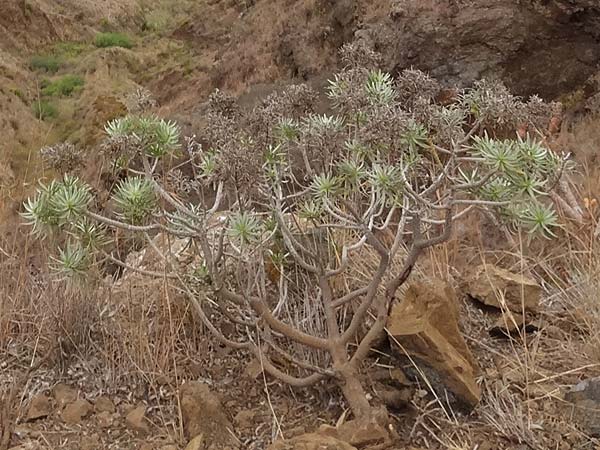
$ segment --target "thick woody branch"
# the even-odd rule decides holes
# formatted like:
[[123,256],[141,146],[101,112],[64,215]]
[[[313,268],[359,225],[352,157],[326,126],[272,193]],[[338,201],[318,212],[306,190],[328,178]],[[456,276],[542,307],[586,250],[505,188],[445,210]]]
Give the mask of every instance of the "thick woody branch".
[[294,365],[300,368],[324,375],[328,377],[336,377],[336,373],[332,370],[322,368],[303,360],[296,358],[271,341],[267,341],[268,345],[277,353],[285,359]]
[[157,278],[162,278],[177,279],[177,276],[173,274],[165,272],[159,272],[151,271],[135,267],[128,264],[106,252],[102,250],[102,253],[107,259],[121,267],[127,270],[146,276]]
[[378,267],[372,279],[369,283],[365,297],[360,305],[355,312],[348,327],[341,336],[341,340],[346,343],[350,341],[356,334],[360,326],[363,322],[369,309],[372,305],[374,299],[377,294],[378,289],[389,266],[390,261],[387,253],[381,255]]
[[255,346],[253,346],[253,352],[258,359],[265,371],[272,376],[289,385],[295,387],[308,387],[313,385],[324,379],[327,376],[320,373],[315,373],[309,376],[301,378],[290,375],[277,368],[263,352]]
[[136,232],[145,232],[150,231],[157,230],[161,229],[161,225],[157,223],[152,224],[148,225],[134,225],[123,222],[100,215],[90,211],[86,211],[85,214],[88,218],[95,220],[104,224],[129,231]]
[[265,303],[260,299],[256,297],[246,297],[232,292],[225,288],[221,288],[215,292],[224,298],[241,306],[249,304],[256,313],[275,331],[303,345],[317,349],[326,350],[329,345],[326,339],[316,337],[302,332],[276,318]]
[[277,319],[262,300],[252,296],[249,300],[250,305],[260,317],[264,319],[267,324],[275,331],[280,333],[293,340],[303,345],[317,349],[326,350],[329,348],[329,342],[325,339],[313,336],[300,331],[293,327]]
[[368,287],[364,287],[353,291],[335,300],[332,304],[334,308],[338,308],[348,303],[361,296],[366,294],[368,291]]

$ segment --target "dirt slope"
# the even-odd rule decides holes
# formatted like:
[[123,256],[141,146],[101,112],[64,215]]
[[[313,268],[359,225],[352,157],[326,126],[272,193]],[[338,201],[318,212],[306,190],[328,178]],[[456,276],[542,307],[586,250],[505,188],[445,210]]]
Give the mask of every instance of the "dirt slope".
[[[279,83],[313,80],[322,81],[337,68],[337,49],[344,43],[360,38],[383,55],[385,68],[394,73],[411,66],[426,70],[446,83],[464,85],[482,77],[501,77],[519,95],[540,94],[547,98],[557,98],[582,86],[596,71],[600,56],[600,6],[593,0],[553,0],[549,1],[491,0],[302,0],[233,2],[229,0],[103,0],[93,1],[5,0],[0,15],[0,131],[5,138],[0,142],[0,160],[3,166],[0,188],[11,185],[10,171],[22,179],[24,172],[37,173],[38,169],[31,164],[32,157],[40,146],[66,139],[85,145],[93,143],[94,135],[88,132],[123,109],[122,96],[139,84],[148,87],[158,99],[162,114],[175,118],[191,133],[201,119],[197,108],[216,87],[255,100]],[[55,76],[74,74],[85,78],[85,85],[79,94],[66,99],[52,99],[58,110],[55,121],[37,121],[34,112],[40,99],[40,86],[48,75],[30,70],[31,56],[55,52],[57,46],[74,44],[83,46]],[[124,31],[135,40],[133,50],[96,49],[90,44],[99,30]]]

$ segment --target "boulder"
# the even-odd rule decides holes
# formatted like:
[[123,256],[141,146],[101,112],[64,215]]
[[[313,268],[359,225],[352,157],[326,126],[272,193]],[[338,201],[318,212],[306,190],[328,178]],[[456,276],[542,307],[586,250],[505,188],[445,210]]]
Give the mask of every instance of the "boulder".
[[375,420],[363,420],[357,419],[342,423],[336,427],[327,426],[323,426],[319,429],[319,433],[324,436],[332,437],[351,445],[360,449],[372,446],[382,446],[391,442],[391,437],[386,428]]
[[318,433],[309,433],[287,440],[283,440],[277,441],[270,446],[269,446],[267,450],[357,450],[357,448],[341,440],[334,437],[325,435]]
[[61,416],[64,422],[70,424],[75,424],[79,423],[86,417],[90,414],[92,410],[92,406],[89,402],[84,399],[78,399],[73,402],[68,404],[64,409],[61,414]]
[[76,401],[78,397],[78,390],[67,385],[62,383],[58,383],[52,390],[52,393],[58,405],[61,409],[68,404]]
[[475,378],[480,370],[465,342],[458,325],[458,303],[455,291],[449,284],[437,279],[414,282],[407,290],[401,301],[394,305],[388,318],[387,326],[393,346],[400,344],[408,354],[435,371],[439,376],[440,381],[464,403],[469,406],[475,406],[480,400],[481,392]]
[[530,311],[534,312],[538,310],[541,296],[541,286],[532,278],[492,265],[485,265],[479,267],[467,275],[463,284],[463,289],[468,296],[486,305],[502,309],[508,309],[514,312]]
[[569,412],[569,420],[575,421],[585,433],[592,437],[600,438],[600,377],[585,379],[571,388],[565,395],[565,400],[569,401],[572,406]]
[[126,423],[128,428],[140,434],[144,434],[149,432],[149,426],[145,416],[146,408],[144,405],[140,405],[129,411],[125,418]]
[[106,412],[111,414],[115,412],[116,408],[112,400],[106,396],[100,396],[95,400],[94,405],[94,412],[99,413]]
[[33,397],[30,403],[25,420],[30,421],[40,419],[46,417],[51,413],[52,409],[50,398],[44,394],[38,394]]
[[180,396],[180,401],[185,435],[190,439],[203,435],[204,446],[199,448],[212,450],[223,449],[231,450],[239,447],[232,434],[234,429],[219,399],[209,388],[206,384],[198,382],[188,382],[181,387]]

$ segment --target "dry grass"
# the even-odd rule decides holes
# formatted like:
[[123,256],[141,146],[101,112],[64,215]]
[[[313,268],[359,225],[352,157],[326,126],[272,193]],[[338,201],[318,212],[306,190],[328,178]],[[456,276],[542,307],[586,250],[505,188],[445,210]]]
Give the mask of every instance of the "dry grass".
[[[462,415],[448,406],[444,399],[424,398],[413,403],[415,419],[411,421],[407,435],[420,446],[453,450],[473,450],[482,442],[492,440],[508,449],[523,443],[534,449],[556,448],[565,439],[576,449],[594,441],[576,429],[564,407],[563,391],[582,379],[600,374],[600,250],[594,233],[597,223],[591,217],[586,224],[571,224],[563,230],[559,240],[527,246],[526,239],[515,238],[514,245],[499,249],[502,235],[497,234],[493,243],[477,221],[463,225],[466,232],[458,239],[438,247],[422,260],[414,275],[418,277],[435,276],[451,281],[460,277],[460,270],[482,261],[498,263],[513,270],[533,273],[543,284],[545,293],[538,333],[518,334],[504,340],[493,339],[487,331],[495,319],[470,303],[465,303],[461,323],[468,342],[482,367],[483,400],[471,415]],[[8,389],[6,374],[23,371],[42,363],[48,370],[74,377],[69,368],[77,367],[102,380],[105,386],[125,385],[129,390],[142,389],[164,406],[159,412],[160,419],[177,436],[179,432],[175,399],[159,397],[165,384],[174,390],[184,378],[203,376],[217,352],[178,294],[162,280],[131,276],[116,284],[110,282],[77,290],[51,280],[44,267],[46,255],[42,248],[13,226],[0,240],[0,403],[6,407],[0,411],[0,421],[14,421],[14,413],[5,411],[8,403],[23,404],[24,393]],[[593,198],[599,190],[599,164],[592,162],[581,176],[586,180],[578,194],[579,198]],[[365,278],[374,262],[364,255],[341,286],[353,286]],[[596,132],[600,143],[600,126],[586,121],[578,130],[587,133]],[[316,318],[320,314],[307,301],[305,315]],[[571,136],[572,142],[586,143],[591,147],[595,139]],[[275,388],[265,378],[264,382],[270,391]],[[308,330],[315,331],[319,325],[316,321]]]

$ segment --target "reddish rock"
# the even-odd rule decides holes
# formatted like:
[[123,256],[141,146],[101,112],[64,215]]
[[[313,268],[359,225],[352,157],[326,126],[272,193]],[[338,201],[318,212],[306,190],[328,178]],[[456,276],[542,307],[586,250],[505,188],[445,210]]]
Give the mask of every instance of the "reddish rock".
[[92,406],[89,402],[84,399],[79,399],[67,405],[62,412],[61,416],[64,422],[70,424],[78,424],[86,417],[90,414],[92,410]]
[[329,436],[318,433],[308,433],[285,441],[281,440],[276,442],[269,446],[267,450],[357,450],[357,448],[343,441],[332,436]]
[[532,278],[503,269],[493,265],[485,265],[476,269],[466,277],[463,283],[463,288],[466,294],[483,304],[501,309],[507,309],[518,313],[524,310],[534,312],[538,310],[541,296],[541,286]]
[[97,413],[107,412],[112,414],[117,410],[114,404],[111,399],[105,396],[100,396],[95,400],[94,405],[94,411]]
[[52,411],[52,407],[50,398],[44,394],[38,394],[32,398],[28,410],[25,420],[30,421],[40,419],[48,416]]
[[233,438],[232,433],[234,429],[220,401],[216,395],[212,393],[207,385],[199,382],[190,382],[185,384],[181,387],[180,396],[180,400],[183,419],[184,431],[187,437],[191,439],[197,436],[203,436],[206,442],[210,442],[210,449],[224,449],[231,450],[238,447],[237,441]]
[[415,357],[437,372],[442,383],[465,403],[474,407],[479,401],[481,392],[476,380],[479,368],[465,342],[458,325],[458,302],[454,289],[442,280],[433,279],[413,283],[407,290],[402,300],[393,306],[387,325],[393,346],[399,343],[411,356]]
[[147,422],[145,414],[147,408],[143,405],[140,405],[130,411],[126,416],[125,420],[127,425],[131,430],[141,434],[148,433],[149,431],[149,426]]
[[78,391],[75,389],[63,383],[58,383],[60,384],[55,385],[52,391],[52,393],[60,409],[64,407],[68,404],[76,401],[78,397]]

